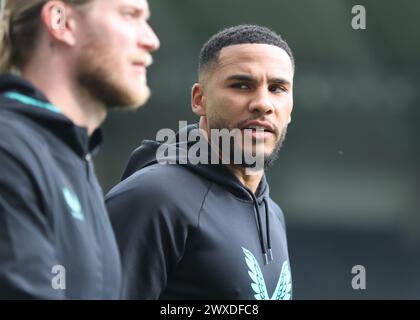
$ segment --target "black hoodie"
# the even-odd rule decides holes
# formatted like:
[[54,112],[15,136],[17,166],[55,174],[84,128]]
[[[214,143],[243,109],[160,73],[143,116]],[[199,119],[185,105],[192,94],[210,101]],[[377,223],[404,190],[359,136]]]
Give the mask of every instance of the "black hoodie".
[[15,76],[0,76],[0,286],[0,298],[12,299],[16,298],[31,299],[113,299],[119,297],[121,270],[118,249],[104,204],[102,191],[97,181],[90,155],[98,146],[100,141],[100,130],[96,131],[89,140],[86,129],[76,126],[47,101],[46,97],[27,82]]
[[[239,180],[223,165],[203,164],[159,164],[156,159],[156,151],[162,144],[146,140],[131,156],[122,181],[106,196],[106,202],[122,256],[123,274],[123,298],[133,299],[291,299],[292,288],[284,220],[282,212],[269,196],[269,187],[264,176],[255,195],[241,184]],[[181,141],[171,146],[177,149],[190,148],[194,143]],[[188,132],[197,127],[189,126]]]

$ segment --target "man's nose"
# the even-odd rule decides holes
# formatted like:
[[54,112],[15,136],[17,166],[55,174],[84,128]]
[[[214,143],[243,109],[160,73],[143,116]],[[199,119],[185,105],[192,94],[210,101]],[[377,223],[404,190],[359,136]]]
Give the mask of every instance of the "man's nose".
[[143,29],[139,36],[139,43],[141,47],[145,48],[148,52],[152,52],[158,50],[160,46],[160,42],[159,39],[150,25],[146,22],[143,27]]
[[253,113],[257,113],[262,115],[274,113],[274,106],[273,102],[270,98],[270,92],[266,89],[260,89],[255,92],[255,95],[249,107],[249,110]]

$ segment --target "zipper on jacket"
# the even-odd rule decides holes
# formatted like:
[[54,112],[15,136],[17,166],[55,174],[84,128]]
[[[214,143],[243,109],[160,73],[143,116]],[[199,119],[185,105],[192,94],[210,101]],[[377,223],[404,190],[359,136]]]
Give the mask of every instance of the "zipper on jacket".
[[89,182],[91,181],[91,177],[93,172],[92,163],[92,156],[90,152],[86,153],[84,159],[86,163],[86,172],[87,178]]

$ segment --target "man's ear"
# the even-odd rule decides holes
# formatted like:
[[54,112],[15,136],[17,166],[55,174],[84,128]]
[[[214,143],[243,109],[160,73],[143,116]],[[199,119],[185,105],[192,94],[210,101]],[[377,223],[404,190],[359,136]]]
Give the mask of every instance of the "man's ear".
[[57,41],[71,46],[75,45],[76,41],[74,34],[74,21],[73,12],[71,8],[61,1],[48,1],[43,7],[41,13],[41,18],[43,23],[49,34],[53,39]]
[[201,117],[202,116],[206,116],[206,107],[203,84],[199,83],[195,83],[192,88],[191,98],[192,104],[192,111],[197,115]]

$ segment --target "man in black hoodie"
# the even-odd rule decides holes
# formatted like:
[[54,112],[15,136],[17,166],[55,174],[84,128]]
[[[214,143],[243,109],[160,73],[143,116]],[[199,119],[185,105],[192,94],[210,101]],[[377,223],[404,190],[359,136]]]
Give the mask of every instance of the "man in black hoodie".
[[[285,137],[287,126],[290,122],[293,103],[294,58],[286,42],[271,30],[259,26],[241,25],[223,30],[211,38],[203,47],[200,55],[199,82],[192,87],[192,111],[200,117],[199,125],[182,128],[173,144],[145,141],[132,155],[121,182],[105,198],[122,256],[124,299],[290,299],[292,295],[291,273],[289,263],[284,218],[281,210],[270,197],[264,168],[273,162]],[[236,130],[242,139],[225,153],[212,135],[226,129],[228,133]],[[264,166],[234,160],[238,154],[244,159],[253,155],[263,155]],[[196,137],[201,143],[206,137],[206,148],[196,148]]]
[[66,0],[58,1],[36,0],[2,0],[1,5],[0,66],[2,72],[15,72],[22,76],[6,75],[0,77],[0,299],[119,299],[121,283],[121,267],[117,244],[105,208],[102,191],[96,179],[91,157],[99,145],[101,134],[98,128],[106,116],[108,108],[118,106],[127,108],[142,105],[150,94],[146,82],[146,68],[151,62],[150,53],[159,47],[159,41],[148,24],[149,10],[147,0]]

